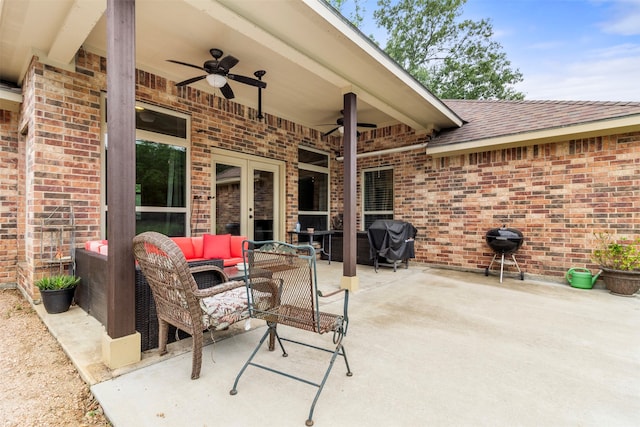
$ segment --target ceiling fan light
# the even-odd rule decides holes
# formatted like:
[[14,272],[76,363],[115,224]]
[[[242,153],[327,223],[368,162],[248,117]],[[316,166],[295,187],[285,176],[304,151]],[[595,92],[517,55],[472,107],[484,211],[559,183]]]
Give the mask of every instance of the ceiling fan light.
[[217,74],[210,74],[206,77],[206,81],[212,86],[216,88],[220,88],[226,85],[227,84],[227,80],[224,76]]
[[342,136],[344,133],[344,126],[340,126],[338,129],[339,132]]

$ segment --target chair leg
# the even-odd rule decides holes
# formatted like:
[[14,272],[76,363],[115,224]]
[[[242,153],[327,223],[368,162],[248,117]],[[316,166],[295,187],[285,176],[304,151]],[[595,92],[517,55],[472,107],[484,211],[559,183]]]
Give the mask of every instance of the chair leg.
[[199,378],[201,370],[202,354],[203,338],[203,334],[196,332],[192,334],[192,340],[193,345],[192,350],[192,372],[191,379],[194,380]]
[[350,369],[350,365],[349,365],[346,353],[344,346],[341,346],[342,354],[342,355],[344,359],[347,370],[347,371],[346,375],[350,377],[354,375]]
[[[269,325],[267,330],[262,337],[252,353],[241,369],[237,376],[233,385],[233,387],[230,391],[231,395],[237,395],[237,385],[241,376],[242,376],[246,369],[251,363],[253,359],[264,342],[269,335],[271,340],[273,335],[280,341],[280,339],[274,326]],[[280,342],[281,347],[283,346]]]
[[318,389],[311,406],[308,418],[305,423],[307,427],[313,426],[313,413],[317,402],[332,369],[337,356],[340,355],[344,358],[347,369],[347,376],[351,377],[353,374],[350,369],[346,354],[344,347],[341,343],[343,337],[341,336],[332,355],[329,365],[321,382],[318,386],[317,384]]
[[159,355],[163,355],[167,353],[167,349],[168,333],[169,326],[167,322],[159,318]]
[[270,332],[269,336],[269,340],[268,347],[269,351],[274,351],[275,349],[276,326],[277,325],[272,326],[274,327],[269,327],[269,332]]

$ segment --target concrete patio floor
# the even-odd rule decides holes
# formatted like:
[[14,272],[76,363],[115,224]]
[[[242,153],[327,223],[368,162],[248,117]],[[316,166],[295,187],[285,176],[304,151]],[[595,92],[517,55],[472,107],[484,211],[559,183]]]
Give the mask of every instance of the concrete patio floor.
[[[405,271],[358,266],[361,288],[350,296],[350,328],[344,342],[354,376],[347,378],[343,360],[338,358],[314,412],[315,426],[640,426],[640,297],[617,297],[602,289],[582,290],[560,284],[529,280],[521,281],[507,274],[502,284],[497,276],[439,269],[413,264]],[[150,351],[138,365],[110,372],[99,362],[102,327],[76,306],[64,314],[48,316],[40,306],[38,311],[74,362],[114,426],[303,426],[317,388],[250,366],[241,379],[236,396],[228,395],[236,376],[266,327],[255,322],[251,331],[243,332],[242,325],[204,348],[201,379],[190,381],[191,359],[189,338],[171,345],[171,354],[160,358]],[[293,371],[319,383],[329,355],[288,344],[289,358],[263,350],[259,354],[260,361],[270,364],[291,366]],[[324,289],[336,288],[342,274],[342,264],[318,262],[319,281]],[[279,332],[286,337],[301,337],[300,331],[282,327]],[[339,310],[333,301],[322,308],[328,311]],[[323,341],[330,343],[331,337],[315,337]]]

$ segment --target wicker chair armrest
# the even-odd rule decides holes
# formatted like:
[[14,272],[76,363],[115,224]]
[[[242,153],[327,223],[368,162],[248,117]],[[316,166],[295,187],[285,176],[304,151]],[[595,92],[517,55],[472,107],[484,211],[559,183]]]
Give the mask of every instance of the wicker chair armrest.
[[219,294],[233,289],[246,286],[244,281],[227,281],[229,282],[222,283],[213,287],[203,289],[199,289],[194,292],[194,295],[198,298],[204,298]]
[[197,273],[208,272],[214,272],[218,274],[221,278],[221,282],[224,283],[230,281],[227,275],[222,268],[218,267],[214,265],[196,265],[198,266],[193,266],[188,269],[192,275]]
[[279,284],[281,281],[280,279],[264,278],[253,278],[250,283],[252,288],[263,292],[267,292],[276,295],[279,293]]

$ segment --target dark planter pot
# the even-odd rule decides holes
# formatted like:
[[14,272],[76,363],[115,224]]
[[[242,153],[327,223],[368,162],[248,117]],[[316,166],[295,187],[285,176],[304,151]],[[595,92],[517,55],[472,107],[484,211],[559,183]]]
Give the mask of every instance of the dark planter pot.
[[45,309],[50,314],[55,314],[68,311],[73,300],[76,288],[76,286],[58,290],[41,290],[40,292]]
[[623,296],[631,296],[640,290],[640,271],[629,271],[615,270],[604,268],[602,268],[603,272],[602,277],[605,283],[605,287],[613,294]]

